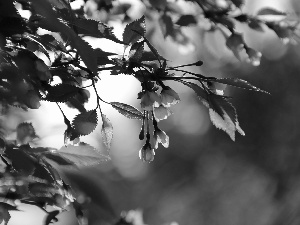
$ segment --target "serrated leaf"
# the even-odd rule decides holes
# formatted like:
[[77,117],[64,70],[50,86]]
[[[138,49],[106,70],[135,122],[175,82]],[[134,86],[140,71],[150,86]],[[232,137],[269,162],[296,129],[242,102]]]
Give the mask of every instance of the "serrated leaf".
[[139,62],[143,54],[144,50],[144,41],[140,42],[137,42],[132,45],[129,52],[129,61],[134,62]]
[[18,125],[16,129],[17,137],[17,143],[20,144],[27,144],[33,140],[34,138],[38,137],[35,132],[35,130],[32,124],[31,123],[23,122]]
[[52,152],[60,156],[65,159],[65,160],[70,162],[74,165],[79,167],[82,166],[91,166],[96,165],[102,162],[107,161],[111,158],[102,154],[98,150],[91,146],[85,143],[81,142],[78,146],[70,145],[64,146],[60,149],[58,151],[54,151]]
[[47,30],[60,33],[62,37],[65,41],[70,43],[73,48],[77,49],[78,52],[84,63],[91,72],[96,76],[97,74],[97,60],[94,54],[94,52],[91,46],[77,35],[71,28],[59,20],[57,15],[48,1],[30,0],[33,4],[32,5],[37,14],[44,15],[36,21],[37,25]]
[[129,45],[134,43],[141,39],[143,37],[144,37],[146,31],[145,18],[143,15],[141,18],[130,23],[126,25],[126,26],[123,33],[123,42]]
[[[59,165],[62,166],[70,166],[74,164],[71,161],[64,157],[59,154],[60,153],[54,152],[48,152],[43,154],[42,154],[49,163],[53,162],[54,162]],[[49,161],[50,159],[50,162]]]
[[178,20],[176,23],[178,25],[183,26],[187,26],[195,24],[197,24],[197,20],[196,20],[194,15],[182,15]]
[[4,225],[7,225],[11,217],[9,212],[10,210],[14,210],[18,211],[17,207],[11,205],[4,202],[0,202],[0,224],[1,222],[1,225],[4,220]]
[[245,89],[250,90],[262,92],[269,94],[269,93],[256,87],[244,80],[237,78],[219,78],[215,80],[212,82],[216,82],[225,84],[230,85],[236,87]]
[[235,133],[236,129],[234,124],[231,120],[226,113],[224,113],[223,118],[217,113],[212,109],[210,107],[209,112],[210,119],[214,126],[220,129],[221,129],[227,133],[234,142],[235,139]]
[[82,90],[81,88],[68,84],[66,84],[62,83],[64,84],[59,84],[51,87],[51,88],[48,89],[48,93],[45,99],[46,100],[53,102],[65,102],[69,100],[69,99],[73,97]]
[[75,25],[79,34],[82,34],[94,37],[101,38],[105,38],[113,41],[117,43],[124,44],[124,43],[117,38],[114,34],[112,30],[114,29],[101,22],[90,19],[76,19],[74,24],[72,25]]
[[116,102],[111,102],[112,107],[114,108],[120,113],[126,117],[130,119],[143,119],[143,114],[139,110],[134,107],[133,106],[122,103]]
[[207,101],[208,94],[205,90],[197,85],[197,84],[185,81],[179,81],[183,84],[187,86],[193,90],[196,94],[201,102],[207,107],[209,106],[208,99]]
[[214,95],[216,94],[210,94],[209,97],[209,112],[212,123],[218,128],[223,130],[230,136],[233,141],[235,140],[235,131],[238,131],[241,135],[245,135],[244,131],[240,128],[237,116],[236,110],[232,104],[228,102],[224,96]]
[[97,124],[97,113],[95,108],[94,110],[83,112],[77,115],[74,119],[72,123],[72,127],[74,128],[75,132],[79,134],[80,135],[87,135],[91,133],[96,128]]
[[286,16],[286,13],[273,8],[267,7],[260,9],[257,13],[258,16],[269,15],[275,15]]
[[102,139],[103,142],[107,149],[110,150],[111,144],[113,137],[113,128],[112,124],[108,118],[107,119],[106,115],[102,114],[102,122],[103,122],[101,131]]

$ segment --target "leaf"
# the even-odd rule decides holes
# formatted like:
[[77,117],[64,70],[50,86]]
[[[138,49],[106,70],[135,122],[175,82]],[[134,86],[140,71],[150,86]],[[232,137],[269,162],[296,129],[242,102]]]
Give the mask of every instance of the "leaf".
[[39,41],[47,50],[51,51],[55,51],[59,50],[65,52],[67,51],[62,43],[56,39],[51,35],[49,34],[39,35],[37,41]]
[[[60,153],[54,152],[47,152],[42,154],[49,163],[53,162],[54,162],[59,165],[62,166],[69,166],[73,165],[72,161],[71,161],[64,157],[59,154]],[[50,162],[49,161],[50,159]]]
[[154,46],[150,43],[148,39],[144,38],[144,39],[151,51],[156,57],[157,60],[160,61],[158,60],[163,60],[165,61],[166,59],[160,55]]
[[134,62],[139,62],[143,54],[144,48],[144,41],[140,41],[142,42],[137,42],[132,45],[130,50],[129,53],[129,61]]
[[269,94],[269,93],[256,87],[244,80],[237,78],[219,78],[215,80],[212,82],[216,82],[225,84],[240,88],[246,89],[249,90],[257,91]]
[[11,162],[11,164],[15,171],[22,174],[22,175],[27,176],[32,175],[35,169],[36,160],[33,158],[28,154],[23,149],[27,147],[27,145],[23,145],[19,148],[15,148],[17,147],[10,146],[6,148],[4,156]]
[[210,119],[214,126],[220,129],[221,129],[227,133],[234,142],[235,138],[235,131],[236,129],[234,124],[225,112],[223,118],[217,113],[212,109],[210,107],[209,112]]
[[261,22],[258,20],[253,18],[249,18],[248,22],[248,26],[252,29],[257,31],[262,32],[264,31],[262,26],[262,22]]
[[169,36],[173,37],[174,35],[174,25],[171,17],[165,13],[160,17],[159,21],[160,25],[160,26],[162,30],[162,32],[164,36],[165,39],[168,35]]
[[197,84],[185,81],[179,81],[183,84],[187,86],[192,89],[193,89],[193,90],[196,94],[201,102],[202,102],[207,108],[209,104],[207,99],[208,95],[208,93],[202,88],[197,85]]
[[77,37],[73,39],[74,41],[74,46],[78,51],[78,52],[84,63],[87,67],[94,75],[95,77],[97,74],[97,58],[95,54],[94,49],[85,41],[79,37]]
[[[66,164],[69,165],[67,162],[69,161],[70,162],[76,166],[80,167],[81,166],[91,166],[96,165],[102,162],[110,160],[110,158],[109,157],[102,154],[98,150],[91,146],[85,143],[81,142],[80,142],[78,146],[71,145],[63,146],[61,149],[51,152],[58,155],[65,159]],[[48,154],[46,157],[50,156]]]
[[105,38],[113,41],[117,43],[124,44],[124,43],[117,38],[113,32],[113,28],[112,28],[101,22],[90,19],[76,19],[74,24],[72,25],[75,25],[79,34],[83,34],[89,36],[100,38]]
[[32,124],[31,123],[23,122],[18,125],[16,130],[17,136],[17,140],[18,144],[27,144],[33,140],[34,138],[38,137],[35,132],[35,130]]
[[106,115],[102,114],[102,122],[103,122],[101,131],[102,139],[102,140],[104,144],[107,148],[109,150],[110,150],[111,144],[113,137],[113,128],[112,124],[108,118],[107,119]]
[[[157,56],[151,51],[143,51],[142,56],[140,60],[143,61],[153,61],[158,60]],[[160,60],[163,60],[163,58],[160,58]]]
[[58,219],[55,217],[61,212],[58,210],[53,210],[55,211],[48,212],[48,214],[45,220],[45,225],[48,225],[53,222],[58,222]]
[[234,142],[235,138],[235,131],[238,131],[241,135],[245,135],[244,131],[240,128],[236,112],[236,110],[232,105],[232,104],[228,102],[224,96],[214,95],[216,94],[210,94],[209,97],[209,112],[210,118],[212,122],[216,127],[225,131],[230,137]]
[[58,16],[52,8],[51,4],[47,1],[34,0],[29,0],[33,3],[32,5],[37,14],[44,16],[36,20],[37,25],[45,29],[49,30],[53,32],[59,32],[65,41],[70,43],[73,48],[77,49],[79,54],[87,68],[96,76],[97,74],[97,60],[94,54],[94,52],[91,46],[77,35],[74,30],[69,27],[58,19]]
[[97,124],[97,113],[95,108],[94,110],[83,112],[77,115],[74,119],[72,123],[72,125],[76,133],[77,133],[80,135],[87,135],[91,133],[96,128]]
[[194,15],[182,15],[176,23],[178,25],[183,26],[187,26],[195,24],[197,24],[197,20],[196,20]]
[[142,16],[141,18],[130,23],[126,25],[126,26],[123,33],[123,42],[129,45],[134,43],[141,39],[143,37],[144,37],[146,30],[145,20],[145,16]]
[[4,220],[4,225],[7,225],[11,217],[9,211],[14,210],[18,211],[17,207],[11,205],[4,202],[0,202],[0,224],[1,222],[1,225]]
[[284,16],[288,15],[286,13],[273,8],[267,7],[260,9],[257,13],[258,16],[271,15],[277,15]]
[[245,0],[231,0],[234,5],[239,8],[243,5],[244,5],[245,1],[244,3]]
[[120,113],[126,117],[130,119],[143,119],[143,115],[139,110],[134,107],[133,106],[122,103],[116,102],[111,102],[112,107],[114,108]]
[[46,100],[53,102],[65,102],[69,100],[69,99],[73,97],[82,90],[81,88],[68,84],[66,84],[62,83],[54,86],[52,86],[48,89],[48,93],[45,99]]

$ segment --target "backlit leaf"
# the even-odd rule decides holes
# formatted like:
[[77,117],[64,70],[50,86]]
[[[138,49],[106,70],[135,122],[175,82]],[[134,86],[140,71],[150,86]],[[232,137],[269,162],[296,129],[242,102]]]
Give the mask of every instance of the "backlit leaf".
[[97,113],[95,109],[94,110],[83,112],[77,115],[74,119],[72,123],[74,129],[76,133],[77,133],[80,135],[87,135],[89,134],[96,128],[97,124]]
[[120,113],[126,117],[130,119],[143,119],[143,115],[139,110],[134,107],[133,106],[122,103],[116,102],[111,102],[112,107],[116,109]]
[[112,124],[108,118],[107,119],[106,115],[102,114],[102,122],[103,122],[101,131],[102,139],[103,142],[107,149],[110,150],[111,144],[113,137],[113,128]]
[[110,159],[109,157],[104,155],[100,153],[100,151],[89,145],[85,143],[81,142],[78,146],[70,145],[64,146],[60,149],[56,151],[53,151],[53,153],[57,154],[62,157],[71,162],[75,165],[79,167],[82,166],[92,166],[108,160]]
[[244,80],[237,78],[219,78],[215,80],[212,82],[216,82],[225,84],[240,88],[246,89],[249,90],[257,91],[267,93],[269,93],[256,87]]
[[[126,26],[123,33],[123,42],[129,45],[134,43],[141,39],[143,37],[144,37],[146,29],[145,21],[145,17],[143,15],[141,18],[130,23],[126,25]],[[138,32],[135,32],[136,31]]]
[[143,41],[141,42],[137,42],[132,45],[129,52],[129,61],[133,61],[136,62],[140,61],[141,58],[143,54],[144,48],[144,43]]

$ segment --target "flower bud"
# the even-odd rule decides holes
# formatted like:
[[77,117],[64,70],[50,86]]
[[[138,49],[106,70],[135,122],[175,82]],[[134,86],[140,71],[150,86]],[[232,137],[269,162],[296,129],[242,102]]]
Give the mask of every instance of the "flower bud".
[[153,148],[152,150],[151,144],[147,142],[146,143],[141,149],[139,152],[139,156],[141,160],[142,159],[143,162],[149,162],[149,163],[154,160],[154,157],[155,153]]

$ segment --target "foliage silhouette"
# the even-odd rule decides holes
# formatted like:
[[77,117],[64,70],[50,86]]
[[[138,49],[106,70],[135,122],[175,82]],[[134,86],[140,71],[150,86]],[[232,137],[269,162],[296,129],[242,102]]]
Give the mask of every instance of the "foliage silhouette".
[[[85,10],[73,10],[68,0],[0,0],[0,99],[3,112],[11,107],[18,107],[24,109],[39,109],[42,100],[56,103],[62,114],[67,128],[64,135],[66,144],[59,149],[36,147],[30,145],[37,136],[32,124],[24,122],[18,125],[16,141],[7,140],[5,130],[0,140],[1,157],[5,170],[1,175],[1,189],[0,196],[4,202],[0,204],[2,221],[6,224],[10,221],[9,211],[18,210],[13,201],[19,200],[23,203],[34,205],[47,212],[46,225],[57,221],[57,215],[71,205],[75,210],[77,218],[82,224],[86,224],[85,215],[82,204],[76,199],[77,195],[70,186],[66,184],[57,166],[70,167],[78,167],[95,165],[110,159],[88,144],[80,141],[80,137],[92,133],[98,125],[98,117],[102,120],[101,132],[104,145],[110,150],[113,134],[113,126],[106,114],[102,111],[101,104],[109,104],[121,114],[128,118],[142,120],[142,125],[139,140],[146,140],[139,153],[141,159],[146,162],[154,161],[155,150],[160,142],[166,149],[169,145],[169,137],[159,126],[159,121],[166,119],[171,115],[171,106],[180,102],[180,97],[172,87],[166,85],[164,81],[175,81],[192,89],[204,106],[208,108],[211,122],[218,128],[224,130],[234,141],[236,132],[245,135],[239,124],[236,109],[229,101],[230,97],[224,95],[224,87],[228,85],[253,91],[266,92],[239,78],[217,78],[191,72],[183,68],[201,66],[203,62],[199,61],[185,65],[169,66],[167,61],[151,43],[146,34],[146,16],[132,21],[127,14],[130,4],[114,4],[114,1],[97,1],[98,9],[108,11],[108,21],[118,14],[123,16],[120,22],[130,22],[125,26],[121,41],[114,35],[113,28],[102,22],[86,18]],[[240,61],[245,59],[255,66],[260,64],[261,53],[248,46],[243,37],[236,29],[236,23],[244,23],[252,29],[261,32],[267,28],[273,30],[283,42],[294,41],[297,36],[298,21],[289,20],[287,13],[270,8],[264,8],[258,11],[256,15],[249,15],[241,12],[244,1],[226,0],[223,5],[207,0],[192,0],[188,1],[196,7],[201,14],[183,14],[176,2],[151,0],[143,2],[147,10],[158,12],[159,24],[165,38],[169,37],[182,45],[190,44],[190,38],[182,31],[182,27],[197,26],[204,20],[210,25],[206,32],[221,31],[226,41],[226,45]],[[98,74],[107,70],[113,75],[125,74],[136,78],[141,83],[141,90],[137,95],[141,105],[140,109],[124,103],[104,101],[101,97],[101,92],[97,92],[97,83],[102,82]],[[111,52],[105,52],[99,48],[94,49],[82,38],[86,36],[108,39],[123,46],[125,52],[121,56]],[[97,105],[95,109],[87,110],[84,105],[89,98],[88,86],[92,86],[97,98]],[[109,224],[135,224],[126,213],[120,217],[109,220]],[[60,107],[62,102],[80,112],[71,120]],[[31,15],[28,19],[22,17],[18,11],[28,9]],[[269,15],[283,17],[279,20],[266,20],[262,17]],[[54,206],[60,210],[47,211],[46,206]],[[48,64],[41,59],[40,54],[44,54],[49,60]],[[56,76],[62,81],[58,85],[53,82]],[[41,34],[40,29],[48,30],[50,34]],[[110,208],[109,203],[104,203],[105,207]],[[91,82],[86,87],[83,82]],[[153,136],[149,133],[153,129]]]

